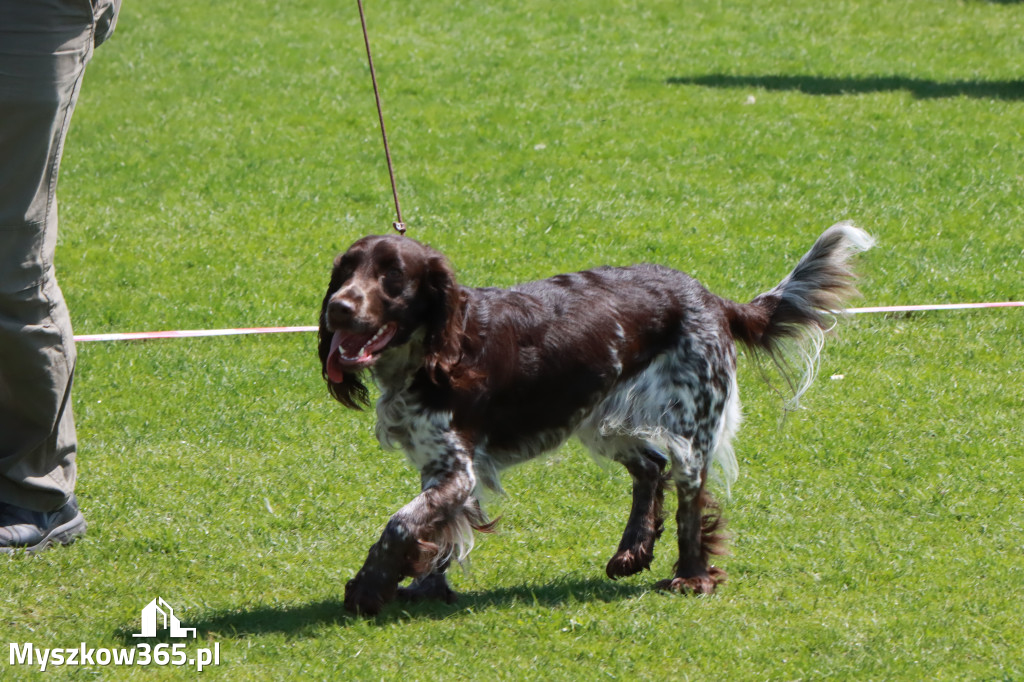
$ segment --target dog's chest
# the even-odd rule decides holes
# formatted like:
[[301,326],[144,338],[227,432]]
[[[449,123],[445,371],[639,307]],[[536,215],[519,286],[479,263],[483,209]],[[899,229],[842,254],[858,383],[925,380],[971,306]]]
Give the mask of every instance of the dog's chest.
[[376,436],[383,447],[387,449],[403,449],[411,462],[419,471],[427,464],[443,458],[448,447],[446,435],[451,429],[451,413],[425,408],[412,396],[406,391],[382,394],[376,406],[377,416]]

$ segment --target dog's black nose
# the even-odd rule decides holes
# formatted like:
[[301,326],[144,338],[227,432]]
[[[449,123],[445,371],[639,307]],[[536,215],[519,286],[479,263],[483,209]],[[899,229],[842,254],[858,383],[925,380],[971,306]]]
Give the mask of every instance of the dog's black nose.
[[349,299],[336,298],[329,302],[327,312],[329,317],[332,321],[343,322],[351,320],[355,313],[355,303]]
[[362,288],[350,282],[335,292],[328,303],[327,314],[330,321],[336,325],[344,325],[350,322],[359,315],[364,299],[364,294]]
[[327,304],[327,312],[331,317],[335,317],[339,319],[350,319],[355,312],[355,306],[353,302],[347,299],[341,298],[337,298]]

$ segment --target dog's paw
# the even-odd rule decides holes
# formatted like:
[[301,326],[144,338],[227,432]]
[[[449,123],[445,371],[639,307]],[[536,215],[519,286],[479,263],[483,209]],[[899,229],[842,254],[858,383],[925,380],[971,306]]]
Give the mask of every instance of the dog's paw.
[[344,603],[345,609],[354,614],[364,616],[376,616],[388,602],[392,601],[396,594],[396,585],[389,589],[382,585],[374,585],[372,580],[367,579],[365,575],[360,573],[346,584]]
[[711,565],[704,574],[687,577],[679,577],[658,581],[655,585],[655,589],[683,594],[712,594],[718,585],[726,581],[726,572]]
[[407,587],[399,587],[396,594],[400,600],[411,602],[427,600],[434,600],[453,605],[458,599],[458,594],[452,590],[448,584],[444,575],[435,573],[425,576],[414,581]]
[[649,568],[654,557],[652,552],[646,551],[642,550],[625,550],[614,555],[609,561],[606,566],[606,574],[613,580],[622,577],[634,575]]

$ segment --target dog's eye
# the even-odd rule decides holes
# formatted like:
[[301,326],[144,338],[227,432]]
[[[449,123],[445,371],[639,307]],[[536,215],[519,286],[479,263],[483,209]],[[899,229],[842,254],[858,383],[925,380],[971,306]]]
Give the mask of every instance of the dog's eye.
[[349,252],[344,254],[339,254],[335,260],[332,271],[332,286],[336,288],[351,278],[356,268],[357,262],[356,257]]
[[398,267],[393,267],[386,270],[382,278],[382,282],[385,289],[389,294],[396,295],[402,291],[404,280],[403,272]]
[[353,273],[353,268],[343,265],[332,270],[331,283],[331,288],[335,290],[339,288],[350,279]]

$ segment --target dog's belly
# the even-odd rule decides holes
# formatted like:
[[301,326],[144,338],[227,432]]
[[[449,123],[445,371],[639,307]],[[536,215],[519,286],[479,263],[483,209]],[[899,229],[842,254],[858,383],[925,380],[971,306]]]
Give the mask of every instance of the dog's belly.
[[478,446],[477,453],[484,453],[490,458],[502,469],[525,462],[555,450],[562,445],[572,436],[576,429],[567,425],[565,428],[547,429],[527,434],[511,443],[506,442],[500,445],[495,445],[484,439]]
[[473,464],[478,487],[483,487],[499,493],[503,492],[500,482],[500,476],[504,470],[551,452],[563,445],[576,431],[575,425],[561,428],[549,428],[524,435],[512,443],[505,443],[501,446],[494,447],[486,439],[476,444],[474,451]]

